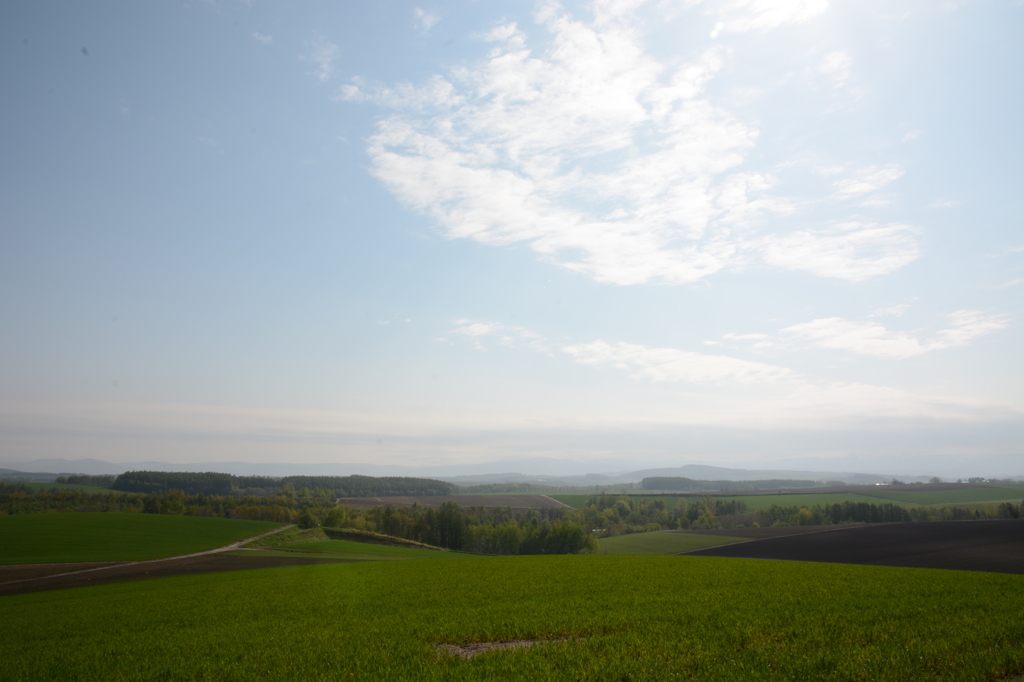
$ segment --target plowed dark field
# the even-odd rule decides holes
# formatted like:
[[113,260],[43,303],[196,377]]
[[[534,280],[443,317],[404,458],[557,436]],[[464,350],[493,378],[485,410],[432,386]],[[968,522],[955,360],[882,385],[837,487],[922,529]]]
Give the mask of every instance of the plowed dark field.
[[1024,570],[1024,521],[1012,520],[882,524],[844,527],[780,537],[762,539],[691,551],[686,555],[860,564],[983,571],[1022,574]]

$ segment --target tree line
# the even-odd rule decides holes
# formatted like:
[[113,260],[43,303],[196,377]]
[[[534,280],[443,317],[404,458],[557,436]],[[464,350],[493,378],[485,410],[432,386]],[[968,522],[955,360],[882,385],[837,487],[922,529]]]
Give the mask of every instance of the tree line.
[[288,476],[279,478],[262,476],[241,476],[212,472],[178,472],[130,471],[118,475],[110,487],[116,491],[143,493],[157,493],[172,490],[180,490],[187,494],[220,495],[270,495],[283,494],[302,497],[352,497],[449,495],[456,492],[457,486],[443,481],[421,478],[405,477],[335,476]]
[[705,495],[700,500],[679,500],[675,509],[669,510],[662,499],[631,498],[626,495],[614,496],[603,494],[589,499],[583,509],[585,530],[600,537],[658,530],[696,530],[722,528],[861,523],[906,522],[1024,518],[1024,501],[1019,505],[1007,502],[996,505],[985,505],[907,508],[890,503],[846,502],[821,505],[775,505],[763,510],[749,511],[743,500],[726,500]]
[[207,495],[203,493],[187,494],[180,490],[144,493],[122,492],[92,492],[56,489],[37,493],[25,484],[6,484],[0,481],[0,514],[52,512],[117,512],[211,516],[292,523],[308,528],[317,526],[370,531],[445,548],[487,554],[560,554],[597,551],[597,541],[583,528],[583,512],[561,508],[517,512],[510,509],[463,507],[453,501],[447,501],[439,508],[418,506],[395,508],[387,505],[358,511],[336,503],[333,497]]

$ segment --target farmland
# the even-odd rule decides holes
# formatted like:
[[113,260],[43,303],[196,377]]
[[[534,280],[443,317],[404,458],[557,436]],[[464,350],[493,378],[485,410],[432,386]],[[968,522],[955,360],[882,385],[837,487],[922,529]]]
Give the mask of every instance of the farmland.
[[[11,596],[0,599],[0,618],[19,627],[6,630],[0,677],[6,680],[69,679],[394,679],[403,680],[502,679],[664,680],[690,678],[725,680],[823,679],[918,680],[951,679],[984,681],[1024,671],[1020,633],[1024,623],[1024,576],[881,567],[656,556],[469,557],[459,561],[400,561],[332,564],[192,576]],[[438,644],[569,638],[523,650],[501,650],[464,660],[437,651]],[[81,627],[81,614],[89,614],[89,627]]]
[[1024,573],[1024,520],[996,520],[990,521],[907,523],[835,527],[817,532],[765,539],[732,546],[714,547],[693,552],[700,555],[800,561],[817,561],[896,566],[942,568],[1013,573]]
[[631,534],[605,538],[600,541],[600,554],[646,554],[665,555],[736,542],[742,538],[705,534],[697,534],[675,531],[659,531],[654,532]]
[[870,496],[895,502],[911,503],[916,505],[955,504],[1012,501],[1019,502],[1024,495],[1024,485],[1003,484],[998,486],[986,487],[978,487],[955,490],[938,491],[924,490],[889,490],[884,487],[880,487],[866,494]]
[[216,548],[271,530],[281,524],[264,522],[168,515],[105,513],[71,513],[67,514],[33,514],[0,516],[0,564],[17,564],[71,562],[136,561],[193,553]]
[[[1024,485],[1010,484],[975,485],[958,487],[953,484],[931,486],[848,486],[830,491],[826,489],[814,492],[770,491],[747,492],[743,494],[727,493],[691,493],[666,495],[629,493],[628,497],[636,503],[662,501],[668,511],[674,510],[677,505],[700,500],[704,494],[716,500],[731,501],[742,501],[749,511],[767,510],[773,505],[786,506],[807,506],[865,502],[875,504],[887,502],[906,507],[930,505],[947,505],[1002,502],[1007,501],[1019,502],[1024,496]],[[551,497],[574,508],[581,509],[595,496],[591,494],[552,494]],[[616,499],[619,494],[610,491],[607,495]]]
[[464,507],[510,508],[521,511],[532,509],[549,509],[563,507],[562,503],[546,495],[530,494],[480,494],[474,495],[398,496],[346,498],[339,499],[339,503],[354,509],[368,509],[378,506],[386,506],[399,507],[416,505],[437,508],[447,501],[453,501]]
[[347,555],[367,556],[383,558],[412,558],[439,559],[469,556],[461,553],[410,547],[400,547],[345,540],[330,540],[318,542],[297,543],[282,546],[278,549]]

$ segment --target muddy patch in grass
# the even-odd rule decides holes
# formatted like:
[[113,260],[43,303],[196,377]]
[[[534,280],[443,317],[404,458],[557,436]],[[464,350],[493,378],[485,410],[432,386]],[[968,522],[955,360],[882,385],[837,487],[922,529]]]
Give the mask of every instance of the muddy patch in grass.
[[463,645],[445,644],[437,644],[438,651],[464,659],[470,659],[487,651],[506,649],[525,649],[538,644],[555,642],[580,641],[587,638],[581,637],[566,638],[533,639],[527,640],[508,640],[489,642],[480,642]]

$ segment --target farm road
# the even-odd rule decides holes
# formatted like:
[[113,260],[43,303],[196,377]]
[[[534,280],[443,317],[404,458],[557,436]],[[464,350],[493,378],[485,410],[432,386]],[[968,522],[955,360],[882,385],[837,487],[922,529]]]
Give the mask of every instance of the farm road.
[[761,539],[686,552],[689,556],[709,556],[861,564],[982,571],[1024,574],[1024,521],[1010,520],[901,523],[847,526],[781,537]]
[[[91,585],[140,580],[161,577],[262,568],[304,565],[345,560],[308,557],[228,556],[223,553],[240,549],[245,544],[292,527],[288,525],[262,534],[239,541],[226,546],[192,554],[135,562],[122,562],[102,564],[51,564],[17,565],[2,568],[0,572],[0,595],[16,594]],[[65,568],[63,572],[53,573],[55,567]]]

